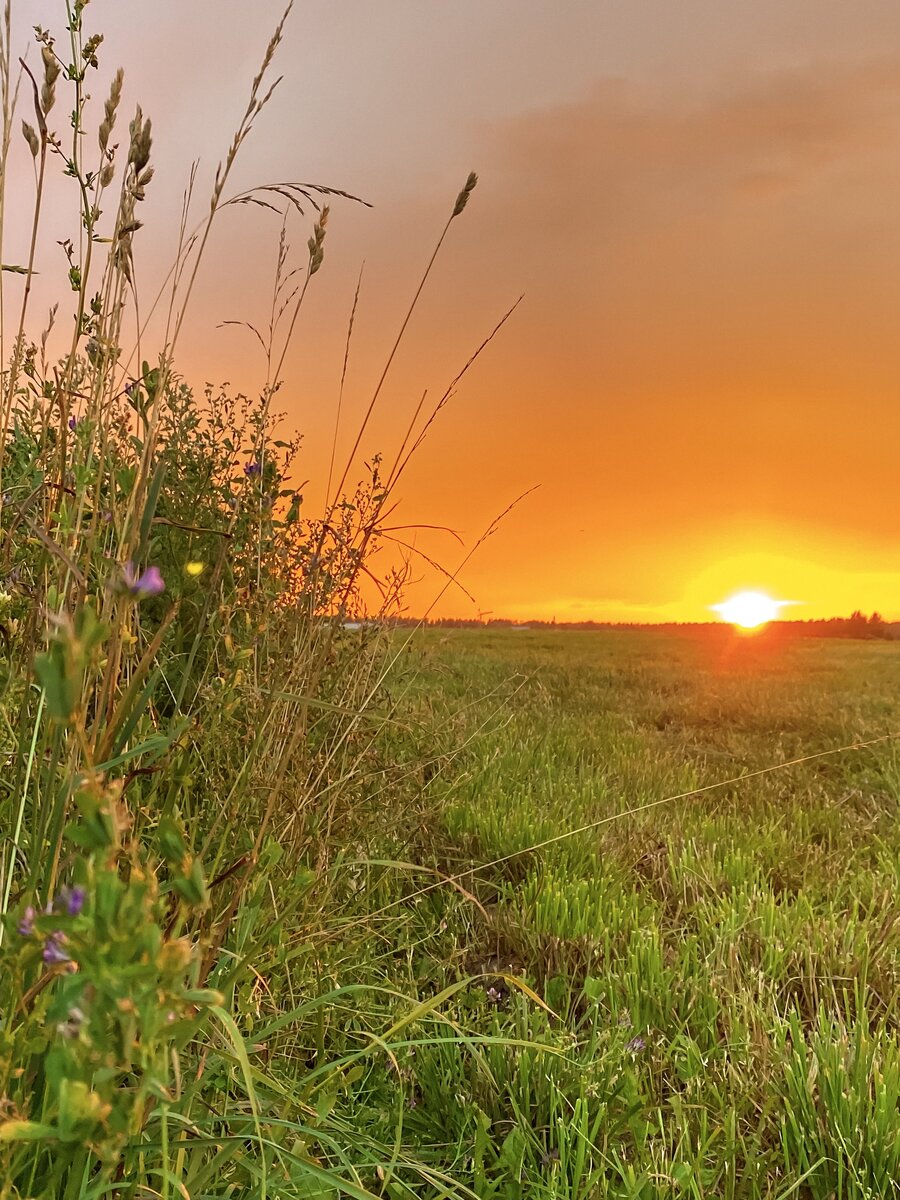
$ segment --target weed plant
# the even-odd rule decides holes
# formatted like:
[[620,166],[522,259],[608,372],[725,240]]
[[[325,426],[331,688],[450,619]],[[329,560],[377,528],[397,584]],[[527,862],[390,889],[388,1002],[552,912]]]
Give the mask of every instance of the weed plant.
[[[324,256],[329,201],[354,202],[345,192],[290,181],[230,195],[232,169],[277,84],[271,73],[291,5],[267,44],[243,114],[195,225],[197,175],[187,189],[176,258],[154,303],[145,304],[133,254],[155,169],[151,120],[137,107],[128,121],[124,71],[105,74],[101,33],[89,31],[89,0],[62,2],[59,29],[34,29],[34,53],[16,59],[20,15],[7,0],[0,22],[0,200],[2,377],[0,427],[0,749],[5,767],[0,785],[0,1197],[368,1196],[398,1171],[446,1196],[441,1169],[409,1158],[398,1135],[379,1141],[341,1120],[336,1105],[374,1052],[390,1054],[374,1032],[390,1026],[389,1041],[432,1010],[385,988],[384,971],[370,970],[364,987],[336,977],[353,938],[331,954],[326,912],[350,900],[368,871],[367,846],[386,795],[404,796],[403,772],[388,759],[392,702],[384,681],[394,650],[374,626],[350,637],[341,626],[363,609],[361,580],[378,596],[375,616],[393,612],[403,583],[402,568],[378,579],[368,564],[386,529],[395,486],[424,431],[413,423],[390,471],[374,459],[364,482],[354,487],[351,458],[318,518],[308,516],[290,482],[298,443],[279,437],[275,400],[294,326]],[[255,399],[193,389],[177,372],[176,353],[211,231],[226,207],[279,209],[284,214],[269,326],[262,334],[268,372]],[[50,180],[69,184],[73,218],[58,302],[35,330],[32,296]],[[29,160],[35,177],[31,226],[24,245],[16,245],[4,216],[26,187]],[[289,229],[304,217],[311,225],[304,263],[292,259]],[[444,235],[476,186],[473,174],[455,202]]]

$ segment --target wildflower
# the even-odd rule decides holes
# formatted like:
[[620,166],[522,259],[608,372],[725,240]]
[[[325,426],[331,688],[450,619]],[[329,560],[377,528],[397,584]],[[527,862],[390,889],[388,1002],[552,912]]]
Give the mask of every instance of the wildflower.
[[185,569],[187,574],[192,577],[197,577],[202,574],[205,568],[205,563],[198,561],[190,561],[186,563]]
[[62,932],[58,931],[50,935],[45,943],[42,955],[44,962],[50,965],[56,965],[70,961],[70,956],[64,949],[65,936]]
[[135,379],[125,387],[125,394],[130,401],[134,402],[139,398],[140,392],[140,380]]
[[252,460],[244,465],[244,473],[249,478],[254,478],[260,475],[261,469],[261,463],[257,460]]
[[21,937],[30,937],[33,932],[33,925],[36,914],[33,906],[28,906],[24,911],[22,918],[18,925],[18,932]]
[[626,1043],[625,1050],[635,1055],[643,1051],[646,1047],[646,1042],[644,1038],[640,1036],[636,1036]]
[[68,422],[68,426],[69,430],[74,432],[77,428],[79,422],[74,415],[69,417]]
[[157,566],[151,566],[139,573],[130,561],[124,565],[122,572],[122,578],[125,589],[128,593],[138,599],[142,599],[160,595],[165,589],[165,582]]
[[499,1004],[502,998],[501,992],[493,986],[490,986],[486,991],[486,998],[493,1004]]
[[68,915],[72,917],[78,916],[81,912],[83,908],[86,896],[85,889],[79,886],[72,887],[64,887],[58,895],[57,900]]

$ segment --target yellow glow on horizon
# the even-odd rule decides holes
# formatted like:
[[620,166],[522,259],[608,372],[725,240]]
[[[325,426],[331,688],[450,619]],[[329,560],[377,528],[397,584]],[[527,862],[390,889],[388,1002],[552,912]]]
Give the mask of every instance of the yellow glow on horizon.
[[757,628],[777,618],[781,608],[787,602],[776,600],[762,592],[744,591],[735,594],[719,604],[711,606],[712,610],[720,614],[725,621],[744,629],[752,629]]

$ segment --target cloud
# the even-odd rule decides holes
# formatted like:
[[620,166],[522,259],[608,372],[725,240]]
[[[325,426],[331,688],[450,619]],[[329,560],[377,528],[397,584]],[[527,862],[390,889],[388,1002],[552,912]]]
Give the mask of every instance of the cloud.
[[619,79],[600,80],[588,95],[574,102],[524,114],[491,126],[486,135],[492,170],[502,172],[502,202],[573,231],[587,231],[607,243],[628,233],[646,235],[648,223],[717,219],[737,206],[765,202],[796,190],[826,184],[837,170],[900,148],[900,58],[893,57],[853,64],[824,63],[758,72],[701,94],[688,83],[678,91],[657,91]]

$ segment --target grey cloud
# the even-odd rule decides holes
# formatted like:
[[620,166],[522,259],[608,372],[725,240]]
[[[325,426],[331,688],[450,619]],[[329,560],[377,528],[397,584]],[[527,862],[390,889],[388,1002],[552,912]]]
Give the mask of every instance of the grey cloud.
[[596,229],[601,221],[608,230],[641,226],[657,212],[670,220],[701,205],[709,212],[734,204],[766,200],[827,177],[832,169],[900,145],[900,58],[888,58],[851,65],[830,63],[759,72],[699,95],[688,83],[677,94],[656,92],[616,79],[603,80],[579,101],[525,114],[493,126],[487,136],[489,156],[521,208],[529,205],[562,207],[568,220],[582,219]]

